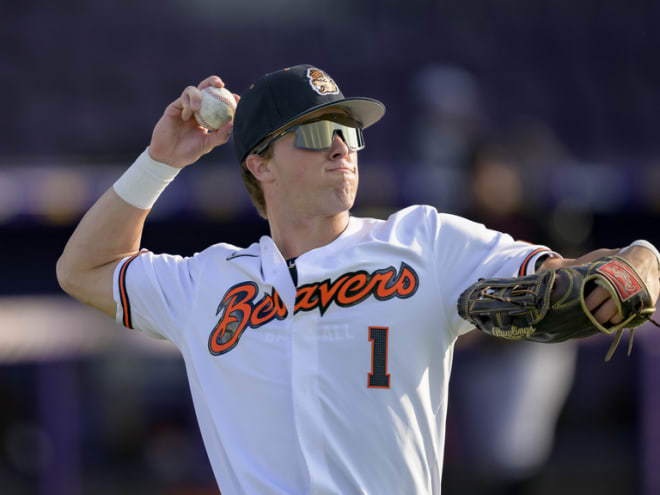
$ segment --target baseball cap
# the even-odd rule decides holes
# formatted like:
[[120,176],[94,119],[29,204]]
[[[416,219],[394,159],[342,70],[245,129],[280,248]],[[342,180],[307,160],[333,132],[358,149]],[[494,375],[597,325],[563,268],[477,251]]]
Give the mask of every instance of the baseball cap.
[[335,82],[326,72],[311,65],[303,64],[276,71],[262,76],[242,94],[236,110],[234,119],[233,136],[236,155],[240,164],[254,147],[268,136],[283,128],[292,122],[307,114],[326,107],[337,107],[346,109],[351,117],[365,128],[380,120],[385,112],[385,107],[379,100],[363,97],[345,97]]

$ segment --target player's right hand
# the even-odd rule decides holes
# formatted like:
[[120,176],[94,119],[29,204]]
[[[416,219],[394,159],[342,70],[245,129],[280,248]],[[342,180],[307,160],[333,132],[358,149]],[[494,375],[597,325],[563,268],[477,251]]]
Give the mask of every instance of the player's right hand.
[[[201,90],[209,86],[224,87],[224,83],[219,77],[214,75],[203,80],[197,87],[191,86],[186,87],[180,97],[168,105],[164,113],[154,128],[149,149],[149,153],[152,159],[178,168],[182,168],[195,162],[203,155],[220,145],[225,144],[228,140],[233,126],[231,122],[221,127],[217,131],[209,132],[199,126],[193,114],[200,109],[202,95]],[[240,97],[234,93],[234,97],[238,103]]]

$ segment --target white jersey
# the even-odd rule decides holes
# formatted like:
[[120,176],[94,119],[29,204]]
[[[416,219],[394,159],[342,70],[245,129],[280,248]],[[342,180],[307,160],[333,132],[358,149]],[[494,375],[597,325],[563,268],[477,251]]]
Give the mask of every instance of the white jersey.
[[346,230],[330,244],[304,253],[295,260],[299,282],[295,288],[287,264],[269,236],[245,249],[219,243],[189,258],[143,252],[117,266],[114,289],[119,323],[173,341],[183,355],[199,424],[216,479],[223,494],[439,494],[441,487],[448,386],[454,341],[472,326],[458,316],[456,306],[459,294],[480,277],[510,277],[533,272],[535,259],[550,250],[522,242],[459,217],[440,213],[428,206],[412,206],[391,216],[387,221],[352,217]]

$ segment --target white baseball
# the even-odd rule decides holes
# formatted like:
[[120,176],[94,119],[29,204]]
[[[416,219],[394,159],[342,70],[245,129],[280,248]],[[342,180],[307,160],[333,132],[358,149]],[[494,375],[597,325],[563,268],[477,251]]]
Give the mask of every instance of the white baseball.
[[194,113],[195,118],[200,126],[208,130],[214,131],[233,119],[236,106],[236,102],[234,96],[228,89],[209,86],[202,90],[202,98],[200,110]]

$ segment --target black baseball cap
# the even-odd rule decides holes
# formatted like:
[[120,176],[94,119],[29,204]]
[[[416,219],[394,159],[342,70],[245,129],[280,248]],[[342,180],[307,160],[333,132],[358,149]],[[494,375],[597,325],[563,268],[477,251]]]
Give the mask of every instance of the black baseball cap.
[[345,97],[335,82],[326,72],[311,65],[304,64],[291,67],[267,74],[261,77],[242,94],[235,113],[233,132],[235,151],[240,164],[254,148],[268,136],[285,127],[290,123],[307,114],[326,107],[337,107],[346,109],[351,117],[365,128],[373,124],[382,118],[385,112],[385,106],[377,100],[364,97]]

